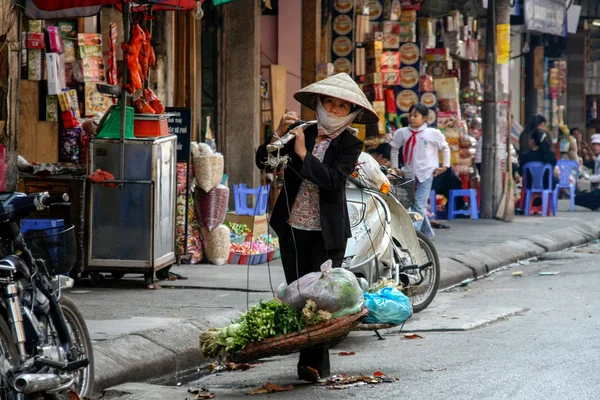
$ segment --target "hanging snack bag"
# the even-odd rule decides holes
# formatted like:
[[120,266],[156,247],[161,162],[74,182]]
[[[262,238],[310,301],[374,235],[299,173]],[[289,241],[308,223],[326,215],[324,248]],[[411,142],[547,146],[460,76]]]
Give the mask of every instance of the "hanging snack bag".
[[219,185],[208,193],[198,190],[195,191],[195,207],[197,220],[200,225],[211,231],[223,223],[225,219],[227,210],[229,195],[229,189],[223,185]]
[[217,265],[222,265],[226,264],[229,258],[230,250],[230,231],[225,225],[221,225],[211,231],[206,228],[201,228],[202,236],[202,241],[206,256],[210,263]]
[[193,163],[195,179],[199,187],[207,193],[214,189],[218,185],[220,184],[223,176],[224,168],[224,159],[221,153],[217,153],[207,154],[203,153],[199,154],[193,154]]

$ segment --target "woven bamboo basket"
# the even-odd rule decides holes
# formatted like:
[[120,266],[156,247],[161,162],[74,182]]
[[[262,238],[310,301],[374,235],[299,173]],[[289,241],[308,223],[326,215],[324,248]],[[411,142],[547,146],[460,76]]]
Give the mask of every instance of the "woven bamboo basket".
[[368,313],[368,309],[364,307],[357,313],[348,315],[306,328],[299,332],[279,336],[248,345],[245,349],[232,355],[231,360],[237,362],[246,362],[262,358],[291,353],[323,343],[347,334],[355,328],[359,323]]

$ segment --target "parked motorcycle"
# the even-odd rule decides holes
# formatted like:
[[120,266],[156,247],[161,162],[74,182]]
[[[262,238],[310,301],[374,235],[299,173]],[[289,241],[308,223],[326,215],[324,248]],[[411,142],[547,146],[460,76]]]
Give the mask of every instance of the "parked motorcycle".
[[[394,279],[397,284],[402,284],[411,300],[414,312],[423,311],[433,300],[440,284],[440,268],[438,255],[432,243],[423,233],[415,231],[413,223],[423,217],[416,213],[408,213],[399,201],[390,192],[390,182],[376,161],[369,154],[361,153],[356,171],[348,180],[346,190],[348,212],[353,236],[348,241],[343,267],[364,278],[371,284],[383,278]],[[279,156],[278,152],[285,144],[294,139],[294,135],[289,132],[297,127],[306,128],[317,121],[299,121],[289,127],[288,133],[267,147],[269,154],[268,164],[273,167],[286,164],[285,156]]]
[[390,192],[391,187],[389,181],[375,160],[368,154],[362,152],[355,173],[349,178],[346,191],[347,203],[352,232],[352,237],[348,242],[343,266],[370,283],[376,282],[383,278],[393,279],[404,286],[406,294],[410,297],[414,312],[419,312],[428,307],[436,295],[440,282],[440,266],[437,251],[428,237],[421,232],[416,232],[412,224],[423,217],[417,213],[409,213]]
[[45,210],[53,204],[68,201],[68,195],[51,196],[44,192],[35,194],[10,193],[0,194],[0,289],[2,296],[0,307],[0,398],[14,400],[53,399],[76,399],[92,396],[94,380],[94,363],[92,345],[84,318],[71,300],[60,294],[63,289],[72,287],[74,281],[65,275],[75,265],[77,258],[76,243],[73,227],[31,231],[21,234],[19,230],[19,222],[36,211]]

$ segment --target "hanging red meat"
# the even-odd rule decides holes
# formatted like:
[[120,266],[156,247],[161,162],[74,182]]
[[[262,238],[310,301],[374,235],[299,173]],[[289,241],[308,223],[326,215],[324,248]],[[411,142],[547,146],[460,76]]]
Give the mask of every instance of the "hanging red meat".
[[150,55],[149,49],[153,47],[150,44],[150,32],[146,28],[142,28],[146,40],[140,51],[140,67],[142,67],[142,83],[147,82],[148,80],[148,59]]
[[158,98],[151,89],[144,89],[144,98],[147,103],[152,107],[156,114],[162,114],[166,112],[164,105],[162,104]]
[[143,28],[144,32],[146,36],[146,43],[147,41],[146,49],[148,57],[148,66],[153,69],[156,65],[156,59],[154,50],[151,43],[152,36],[149,30],[145,28]]
[[141,97],[136,100],[133,101],[133,104],[135,112],[139,114],[156,114],[155,110],[147,103],[143,97]]
[[129,43],[122,43],[122,49],[124,53],[129,73],[129,83],[125,87],[129,93],[133,93],[138,90],[141,90],[143,86],[143,77],[142,68],[139,61],[140,53],[143,46],[145,45],[146,41],[145,35],[138,23],[132,26]]

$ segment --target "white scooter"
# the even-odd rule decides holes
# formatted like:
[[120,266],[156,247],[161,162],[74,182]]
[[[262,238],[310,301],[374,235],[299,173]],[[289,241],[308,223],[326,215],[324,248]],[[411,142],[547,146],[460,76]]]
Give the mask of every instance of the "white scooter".
[[[383,278],[395,279],[396,283],[404,285],[406,294],[411,298],[414,313],[422,311],[431,303],[437,292],[440,281],[440,268],[438,255],[431,241],[423,234],[414,230],[413,222],[423,218],[419,214],[408,212],[390,192],[391,187],[388,178],[382,171],[375,159],[366,153],[362,153],[355,171],[349,179],[346,188],[347,205],[352,232],[352,237],[348,241],[343,267],[364,278],[372,285]],[[290,132],[266,148],[270,151],[269,164],[274,167],[286,163],[278,154],[278,150],[295,137]],[[298,121],[289,130],[298,126],[305,128],[317,122]]]
[[366,153],[361,153],[356,171],[348,180],[346,191],[347,203],[353,236],[348,241],[343,267],[348,269],[360,277],[364,277],[370,283],[374,283],[383,278],[393,279],[404,286],[406,294],[411,298],[414,313],[422,311],[431,303],[437,292],[440,281],[440,268],[438,255],[432,243],[423,233],[415,231],[413,223],[423,218],[417,213],[409,213],[390,192],[390,182],[375,160]]

